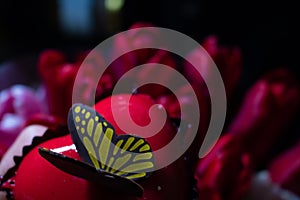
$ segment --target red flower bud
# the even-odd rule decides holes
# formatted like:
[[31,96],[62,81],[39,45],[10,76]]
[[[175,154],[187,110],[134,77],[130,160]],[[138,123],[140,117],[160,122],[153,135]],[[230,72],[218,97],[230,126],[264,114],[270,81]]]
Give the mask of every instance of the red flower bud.
[[197,188],[199,199],[212,200],[239,200],[244,195],[248,188],[250,184],[252,171],[252,167],[249,154],[245,152],[239,140],[231,135],[223,135],[218,141],[209,154],[205,157],[199,160],[194,176],[197,181]]
[[279,145],[282,140],[286,138],[286,129],[294,119],[295,115],[299,109],[300,95],[299,85],[293,76],[288,72],[282,69],[278,69],[268,74],[256,83],[247,93],[240,110],[236,117],[231,124],[228,131],[232,134],[238,135],[244,142],[245,146],[253,156],[254,163],[258,168],[267,163],[273,155],[274,146]]
[[133,25],[130,29],[134,30],[126,34],[122,34],[115,38],[112,54],[115,55],[122,56],[113,62],[111,66],[110,66],[113,77],[116,82],[120,77],[129,70],[138,65],[143,64],[147,61],[154,55],[157,50],[153,49],[141,49],[127,53],[124,56],[121,52],[127,49],[131,49],[136,48],[149,44],[154,43],[159,35],[159,32],[154,31],[149,31],[147,32],[133,29],[138,28],[153,26],[150,24],[139,23]]
[[214,36],[209,36],[204,40],[203,45],[204,48],[209,54],[212,58],[216,64],[220,72],[224,82],[225,87],[227,94],[228,97],[230,97],[234,91],[240,79],[242,67],[242,54],[239,48],[235,46],[233,47],[222,46],[218,44],[218,38]]
[[[240,78],[242,66],[242,56],[240,50],[236,47],[231,47],[221,46],[218,44],[217,37],[213,36],[210,36],[204,40],[203,44],[203,48],[201,47],[197,48],[191,52],[189,54],[187,58],[197,63],[201,69],[202,74],[199,75],[195,68],[189,63],[185,63],[184,71],[189,80],[197,85],[201,85],[203,81],[202,76],[208,79],[210,78],[212,59],[218,68],[223,79],[227,95],[229,97],[231,96]],[[207,52],[206,54],[205,49]],[[209,55],[211,58],[210,60]]]
[[49,107],[50,113],[62,119],[67,119],[67,115],[68,111],[71,106],[72,102],[72,92],[74,81],[78,68],[78,66],[66,63],[66,61],[63,54],[57,51],[49,50],[41,54],[38,66],[40,75],[45,86]]
[[163,70],[158,70],[149,66],[147,66],[142,69],[138,72],[137,77],[133,77],[137,82],[137,84],[141,84],[145,79],[146,81],[149,77],[154,78],[155,78],[155,82],[160,83],[164,86],[154,84],[148,84],[143,86],[138,89],[138,93],[148,94],[149,95],[154,98],[156,98],[169,92],[167,88],[169,84],[176,84],[175,75],[175,71],[176,65],[174,60],[170,53],[166,51],[162,50],[157,50],[155,54],[150,59],[146,61],[146,64],[152,63],[154,64],[156,63],[170,67],[174,69],[174,71],[170,71],[164,70],[164,68],[161,69]]
[[[65,121],[72,103],[73,87],[76,87],[77,94],[81,95],[80,97],[83,102],[89,103],[95,100],[90,97],[97,97],[101,95],[106,92],[111,90],[113,86],[112,78],[108,73],[104,73],[102,77],[97,77],[97,70],[105,65],[102,56],[98,54],[94,53],[89,56],[89,60],[86,60],[84,64],[84,70],[79,74],[77,74],[83,60],[83,55],[79,56],[78,60],[74,63],[71,64],[67,62],[62,53],[55,51],[50,50],[45,52],[40,56],[39,67],[39,71],[47,92],[48,102],[50,110],[50,114]],[[96,94],[92,94],[92,89],[97,86]],[[76,77],[76,85],[73,85]]]

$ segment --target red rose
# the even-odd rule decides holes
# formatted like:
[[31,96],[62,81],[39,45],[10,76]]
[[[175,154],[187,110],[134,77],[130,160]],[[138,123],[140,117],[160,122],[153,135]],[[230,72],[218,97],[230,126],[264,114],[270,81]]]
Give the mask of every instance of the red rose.
[[194,176],[197,182],[197,188],[199,199],[212,200],[240,200],[245,193],[248,189],[250,184],[252,172],[252,167],[249,154],[244,151],[242,143],[236,138],[232,135],[223,135],[218,141],[209,154],[204,158],[199,160]]
[[239,112],[229,127],[228,132],[242,138],[246,147],[253,156],[255,167],[261,167],[269,161],[273,155],[272,152],[275,146],[280,144],[286,137],[286,128],[290,125],[299,109],[300,95],[299,85],[293,76],[287,71],[282,69],[278,69],[269,73],[257,82],[247,93],[241,107]]

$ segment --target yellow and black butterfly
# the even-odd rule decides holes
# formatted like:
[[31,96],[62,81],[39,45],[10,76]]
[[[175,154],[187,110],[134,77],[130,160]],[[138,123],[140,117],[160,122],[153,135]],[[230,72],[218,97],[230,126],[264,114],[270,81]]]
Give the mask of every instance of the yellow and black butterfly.
[[150,146],[145,139],[131,135],[123,135],[117,136],[114,127],[92,108],[88,106],[80,104],[74,104],[69,112],[68,120],[68,124],[72,139],[81,158],[85,162],[82,162],[44,148],[39,148],[39,153],[47,160],[60,169],[70,174],[107,186],[132,195],[141,196],[144,190],[134,181],[147,177],[154,168],[154,160],[152,151]]

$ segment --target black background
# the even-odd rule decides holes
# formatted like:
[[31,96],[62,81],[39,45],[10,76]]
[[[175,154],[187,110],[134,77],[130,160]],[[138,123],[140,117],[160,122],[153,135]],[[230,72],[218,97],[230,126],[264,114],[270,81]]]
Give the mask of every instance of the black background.
[[[135,22],[140,21],[151,22],[155,25],[177,30],[190,36],[200,42],[209,34],[214,34],[218,36],[222,44],[239,46],[242,50],[244,57],[244,66],[242,80],[245,85],[250,85],[261,75],[269,70],[280,66],[287,67],[299,74],[298,60],[299,54],[297,29],[299,25],[297,6],[293,3],[288,1],[275,2],[257,1],[247,1],[231,0],[227,1],[217,0],[189,0],[185,1],[173,0],[152,1],[138,0],[126,0],[125,4],[117,17],[118,24],[114,26],[113,30],[108,31],[107,25],[115,21],[95,20],[93,32],[87,36],[76,36],[66,35],[60,28],[57,15],[57,0],[28,0],[24,1],[8,0],[2,0],[0,4],[0,63],[17,59],[23,56],[37,56],[43,50],[48,48],[69,49],[85,49],[92,48],[108,36],[119,31],[126,29]],[[100,17],[95,9],[93,15]]]

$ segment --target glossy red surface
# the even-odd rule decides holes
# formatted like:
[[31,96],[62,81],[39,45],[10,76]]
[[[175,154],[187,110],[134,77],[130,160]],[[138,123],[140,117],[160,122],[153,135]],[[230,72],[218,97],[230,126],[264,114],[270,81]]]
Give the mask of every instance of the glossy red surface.
[[[152,122],[149,115],[149,110],[155,103],[153,99],[149,96],[140,94],[136,95],[122,94],[111,96],[97,103],[95,107],[98,112],[107,120],[114,126],[117,134],[127,134],[119,127],[119,123],[117,123],[113,114],[114,112],[119,116],[121,120],[125,122],[131,117],[134,123],[140,126],[145,126],[151,123],[158,123],[162,120],[165,120],[162,109],[157,107],[152,110]],[[150,143],[152,150],[156,150],[161,148],[170,142],[176,133],[176,129],[167,118],[166,123],[160,131],[152,136],[147,138],[147,136],[153,134],[153,129],[150,128],[143,132],[139,132],[134,126],[128,127],[131,131],[126,133],[129,134],[137,135],[146,139]],[[130,115],[129,117],[125,111],[128,107]]]
[[[106,188],[102,188],[92,183],[80,178],[68,174],[56,168],[38,154],[38,147],[36,147],[25,156],[17,171],[15,178],[15,187],[13,191],[16,199],[46,199],[44,200],[56,199],[60,200],[67,199],[136,199],[133,197],[128,197],[119,194],[115,191],[111,191]],[[144,187],[144,194],[142,199],[184,199],[187,197],[189,188],[186,163],[181,159],[169,166],[155,172],[148,178],[139,182]],[[130,102],[130,113],[133,118],[139,124],[146,124],[148,118],[143,116],[148,112],[148,108],[155,103],[150,97],[143,95],[135,95]],[[122,110],[122,101],[114,101],[112,108],[108,100],[113,99],[127,98],[129,95],[117,95],[104,100],[97,104],[96,110],[115,126],[114,122],[111,118],[111,108]],[[59,148],[73,144],[72,138],[68,135],[62,137],[53,139],[39,145],[48,149]],[[149,141],[150,145],[157,143],[163,145],[170,138],[168,134],[174,134],[174,128],[169,124],[161,132]],[[61,152],[65,155],[76,159],[80,159],[78,153],[72,150]],[[117,126],[116,129],[120,133],[122,133]],[[156,116],[160,117],[158,112]],[[101,109],[103,107],[106,109]]]

